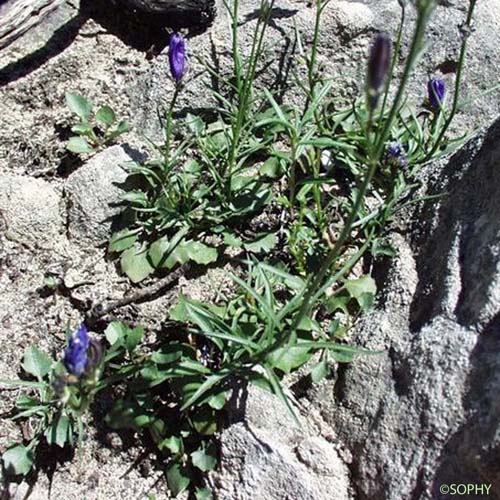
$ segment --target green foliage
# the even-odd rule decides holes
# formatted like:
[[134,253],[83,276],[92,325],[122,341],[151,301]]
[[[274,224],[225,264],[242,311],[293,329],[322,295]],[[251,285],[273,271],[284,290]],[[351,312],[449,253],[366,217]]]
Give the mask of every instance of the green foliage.
[[70,138],[66,147],[71,152],[80,155],[86,155],[94,153],[98,149],[111,143],[121,135],[130,130],[130,125],[125,121],[118,121],[113,109],[106,105],[97,109],[95,116],[93,113],[94,107],[93,103],[81,95],[75,92],[66,92],[66,103],[70,110],[78,117],[79,121],[72,127],[71,131],[76,135]]
[[[226,2],[232,29],[232,71],[223,74],[215,64],[200,60],[215,84],[208,89],[216,105],[212,113],[189,114],[176,120],[174,111],[184,82],[177,82],[165,115],[163,144],[152,144],[151,159],[130,167],[134,188],[123,195],[126,226],[111,237],[107,252],[119,259],[122,271],[134,285],[189,264],[197,273],[229,261],[233,268],[231,293],[214,293],[214,302],[199,302],[181,294],[160,336],[113,320],[103,332],[107,343],[99,368],[77,380],[66,373],[63,365],[33,346],[24,356],[23,369],[32,379],[10,382],[31,391],[17,399],[15,419],[29,419],[37,430],[32,440],[12,445],[1,458],[7,473],[25,475],[36,465],[36,448],[42,441],[58,447],[71,446],[83,437],[83,418],[98,393],[113,388],[114,400],[104,422],[113,429],[132,429],[153,443],[170,492],[175,496],[188,489],[199,500],[212,499],[211,491],[201,487],[200,475],[217,467],[216,434],[221,428],[230,394],[238,380],[274,393],[299,423],[294,399],[283,378],[306,365],[309,379],[316,383],[332,375],[336,363],[351,363],[357,356],[376,354],[347,344],[348,335],[356,320],[374,305],[378,287],[368,271],[375,260],[396,254],[387,242],[387,231],[399,210],[414,202],[419,169],[427,162],[453,151],[465,139],[443,140],[456,108],[456,98],[451,110],[430,111],[406,99],[405,90],[423,45],[425,29],[435,6],[434,0],[419,1],[412,42],[393,99],[389,99],[405,25],[404,11],[381,105],[375,108],[362,97],[347,107],[339,106],[332,96],[334,86],[318,63],[322,14],[329,1],[314,0],[316,12],[312,44],[307,51],[297,27],[291,77],[304,96],[300,105],[283,103],[282,92],[293,81],[285,81],[282,88],[255,88],[256,75],[270,63],[265,39],[275,1],[262,0],[248,53],[241,50],[239,0]],[[129,129],[107,105],[98,108],[77,93],[66,94],[68,107],[78,118],[67,148],[78,154],[90,154]],[[471,23],[473,6],[466,22]],[[460,62],[463,66],[464,40]]]
[[33,456],[30,450],[26,447],[22,445],[15,445],[7,449],[2,456],[3,465],[6,472],[11,475],[25,475],[29,473],[33,465]]

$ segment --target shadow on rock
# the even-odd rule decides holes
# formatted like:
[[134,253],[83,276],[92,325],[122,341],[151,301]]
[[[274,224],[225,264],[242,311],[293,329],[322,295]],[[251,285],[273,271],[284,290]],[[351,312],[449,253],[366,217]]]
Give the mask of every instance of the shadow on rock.
[[434,499],[447,497],[440,494],[440,485],[459,483],[491,486],[489,492],[483,489],[481,494],[474,495],[474,498],[497,498],[500,491],[500,474],[498,466],[500,462],[500,437],[498,431],[500,423],[500,403],[498,399],[498,387],[500,383],[500,313],[490,323],[479,338],[478,342],[471,355],[471,370],[466,384],[469,388],[463,399],[464,410],[468,413],[468,418],[458,431],[451,437],[443,450],[439,461],[440,465],[436,473],[432,488]]
[[476,326],[491,317],[497,305],[498,298],[494,288],[499,286],[498,259],[500,252],[500,150],[498,143],[500,136],[500,119],[479,138],[475,139],[453,157],[429,190],[445,193],[436,215],[436,205],[429,204],[420,219],[429,221],[419,240],[425,242],[417,260],[419,283],[412,303],[410,320],[412,331],[416,332],[438,315],[456,316],[462,326]]

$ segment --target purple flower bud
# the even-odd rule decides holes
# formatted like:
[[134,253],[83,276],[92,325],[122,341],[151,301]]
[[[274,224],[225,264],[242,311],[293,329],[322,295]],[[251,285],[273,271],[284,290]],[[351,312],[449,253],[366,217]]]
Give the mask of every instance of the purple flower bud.
[[177,33],[173,33],[170,38],[169,47],[169,61],[171,74],[176,83],[179,83],[183,77],[185,72],[186,56],[186,47],[185,42],[182,36]]
[[90,342],[89,336],[85,324],[82,324],[78,330],[70,336],[68,343],[68,346],[65,351],[64,358],[64,364],[69,373],[80,377],[86,369],[88,362],[88,357],[87,352]]
[[397,142],[393,142],[388,145],[385,156],[387,164],[392,167],[405,169],[408,165],[408,159],[404,150],[401,144]]
[[446,90],[445,83],[442,79],[436,78],[432,78],[428,83],[428,95],[429,103],[431,107],[434,111],[439,111],[441,108],[446,94]]
[[368,64],[367,81],[367,89],[369,105],[372,110],[376,107],[378,100],[388,74],[391,58],[392,41],[386,34],[378,34],[371,47]]

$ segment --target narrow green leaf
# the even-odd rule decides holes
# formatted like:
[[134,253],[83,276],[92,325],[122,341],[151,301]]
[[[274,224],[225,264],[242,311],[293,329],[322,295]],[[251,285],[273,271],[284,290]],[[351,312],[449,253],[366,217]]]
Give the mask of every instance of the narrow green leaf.
[[210,376],[203,382],[192,396],[185,402],[181,408],[181,411],[184,411],[188,408],[192,406],[201,399],[202,396],[214,386],[229,375],[226,373],[222,374],[214,374]]
[[270,366],[264,365],[266,371],[267,377],[273,390],[273,393],[278,396],[278,397],[287,408],[289,413],[297,425],[298,427],[302,427],[296,413],[290,402],[288,397],[285,394],[282,388],[281,384],[274,371]]

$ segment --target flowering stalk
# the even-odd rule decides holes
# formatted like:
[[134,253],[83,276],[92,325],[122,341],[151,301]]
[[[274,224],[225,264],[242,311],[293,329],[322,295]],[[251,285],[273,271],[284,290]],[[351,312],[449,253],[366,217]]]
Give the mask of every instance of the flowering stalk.
[[420,0],[418,7],[418,14],[410,51],[399,87],[388,117],[383,124],[382,131],[374,148],[370,153],[368,161],[369,169],[357,193],[355,201],[348,218],[337,240],[325,259],[323,264],[313,278],[309,277],[305,294],[300,308],[291,326],[292,333],[294,332],[304,316],[308,314],[317,291],[321,286],[326,275],[331,267],[337,260],[344,244],[350,236],[352,227],[357,217],[369,185],[380,162],[385,149],[385,144],[395,118],[398,112],[408,81],[423,46],[426,28],[436,4],[435,0]]
[[436,114],[440,112],[446,95],[446,89],[445,84],[443,80],[438,78],[432,78],[428,83],[428,98],[430,106]]
[[233,4],[233,8],[230,12],[232,23],[232,40],[233,52],[232,52],[236,84],[235,89],[237,94],[236,113],[236,117],[232,120],[231,133],[231,143],[229,148],[228,159],[227,163],[223,166],[221,177],[225,180],[227,193],[230,194],[231,188],[231,179],[236,163],[241,143],[244,136],[245,121],[249,113],[249,108],[252,101],[252,93],[259,57],[262,52],[264,37],[269,19],[274,5],[274,0],[261,0],[260,8],[261,14],[257,22],[252,39],[252,45],[250,55],[248,58],[246,72],[242,68],[238,42],[238,22],[239,0],[234,0]]
[[386,109],[389,93],[390,85],[393,79],[396,65],[398,59],[401,46],[402,42],[402,38],[404,27],[406,15],[406,6],[407,0],[399,0],[401,8],[401,16],[393,55],[391,65],[389,71],[385,88],[383,102],[381,107],[380,116],[383,117]]
[[465,64],[467,50],[468,40],[472,25],[474,11],[476,6],[477,0],[470,0],[466,21],[462,28],[463,32],[462,34],[463,38],[460,53],[455,85],[454,97],[452,107],[449,116],[445,122],[433,146],[429,152],[424,158],[423,163],[431,159],[439,147],[458,110],[460,89],[462,81],[463,68]]
[[372,115],[378,103],[379,97],[387,77],[391,60],[391,49],[392,43],[389,37],[384,34],[379,34],[375,39],[371,47],[368,65],[366,90],[368,107],[371,115]]
[[183,79],[186,69],[186,44],[181,34],[174,33],[170,36],[168,57],[171,75],[175,83],[175,89],[169,107],[166,112],[165,139],[165,149],[164,153],[165,157],[166,175],[170,169],[170,149],[173,124],[173,111],[175,107]]

